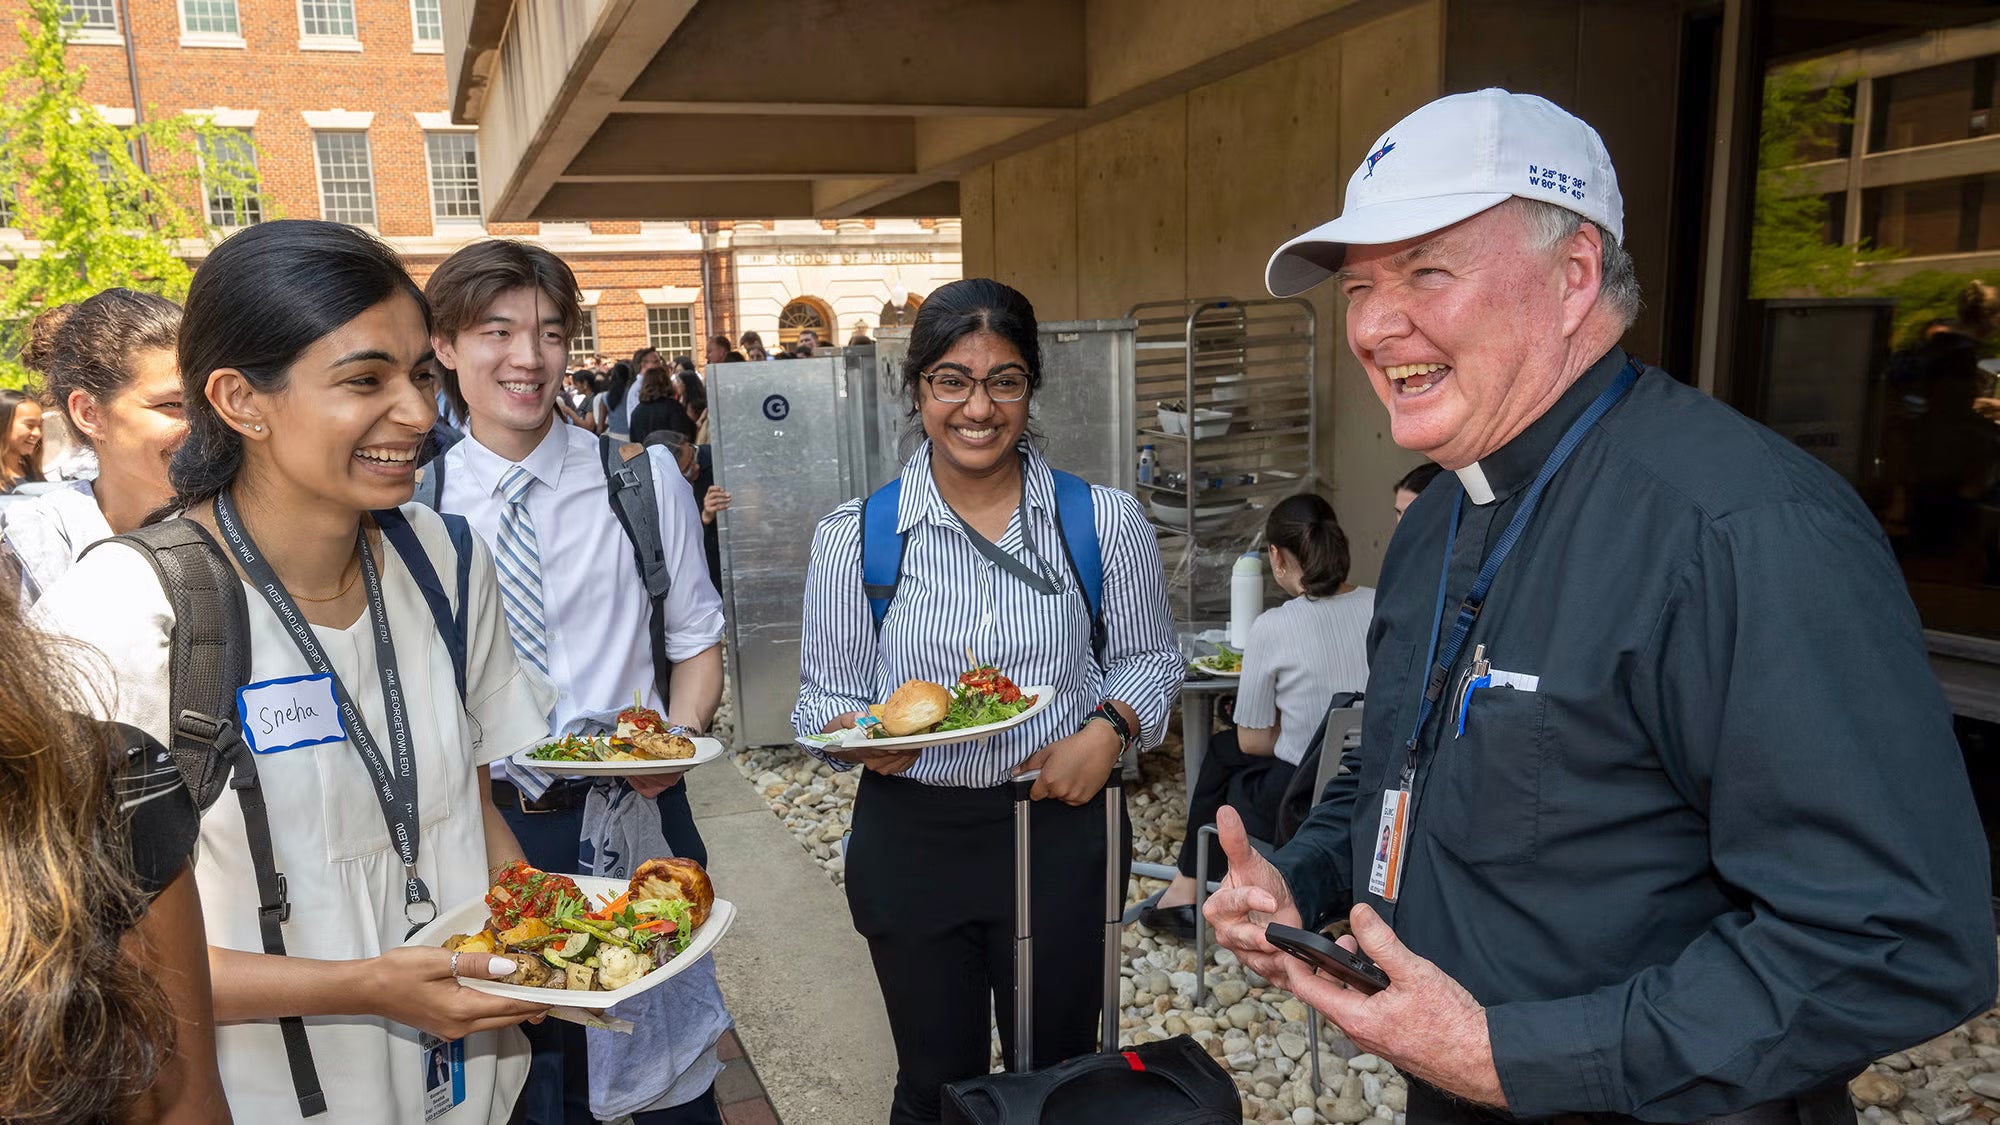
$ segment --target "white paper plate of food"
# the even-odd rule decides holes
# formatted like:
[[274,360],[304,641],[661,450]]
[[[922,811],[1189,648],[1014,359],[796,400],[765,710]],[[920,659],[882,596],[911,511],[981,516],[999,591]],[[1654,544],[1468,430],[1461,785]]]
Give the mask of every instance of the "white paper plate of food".
[[618,736],[568,736],[516,753],[509,763],[528,766],[561,776],[648,776],[677,774],[717,759],[727,751],[719,740],[706,737],[667,736],[686,742],[692,751],[688,756],[669,758],[646,757],[646,752],[629,740]]
[[1052,686],[1018,687],[991,665],[975,665],[952,687],[920,680],[906,681],[881,704],[873,705],[855,729],[797,738],[799,745],[822,748],[862,746],[882,750],[915,749],[980,740],[1023,724],[1053,703],[1057,689]]
[[473,954],[506,956],[519,966],[507,982],[461,977],[462,985],[486,993],[552,1006],[600,1011],[659,986],[708,955],[733,925],[737,909],[729,901],[716,898],[705,871],[691,859],[671,858],[646,861],[631,881],[543,872],[518,862],[506,868],[486,895],[448,908],[404,943],[413,946],[442,946]]
[[717,739],[669,733],[662,715],[635,702],[635,706],[617,713],[615,730],[602,735],[569,734],[515,753],[510,761],[561,776],[652,776],[676,774],[721,757],[726,749]]
[[1195,658],[1189,662],[1189,667],[1202,674],[1220,678],[1240,678],[1242,671],[1242,654],[1228,649]]

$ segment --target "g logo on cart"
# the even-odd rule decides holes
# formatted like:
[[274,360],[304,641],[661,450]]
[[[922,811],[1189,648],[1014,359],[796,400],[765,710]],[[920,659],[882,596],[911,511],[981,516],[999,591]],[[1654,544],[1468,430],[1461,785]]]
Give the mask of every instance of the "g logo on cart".
[[785,420],[789,416],[790,408],[788,400],[782,395],[774,394],[766,397],[762,404],[762,413],[769,421],[778,422]]

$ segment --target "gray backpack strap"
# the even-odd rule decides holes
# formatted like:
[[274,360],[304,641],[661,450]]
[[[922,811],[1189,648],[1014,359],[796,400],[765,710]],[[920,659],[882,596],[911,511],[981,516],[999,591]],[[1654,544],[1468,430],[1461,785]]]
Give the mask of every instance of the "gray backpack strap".
[[633,546],[635,561],[650,604],[649,631],[657,690],[663,703],[668,702],[671,667],[667,652],[665,603],[673,581],[663,547],[651,459],[645,447],[618,447],[606,436],[600,440],[600,457],[605,471],[611,508]]
[[135,548],[154,568],[176,614],[170,649],[170,753],[199,809],[206,810],[228,785],[234,746],[241,741],[235,718],[235,691],[247,681],[249,673],[248,619],[245,596],[239,579],[204,528],[190,520],[177,519],[145,527],[105,542],[120,542]]
[[[258,779],[255,758],[243,741],[236,715],[236,693],[250,676],[250,643],[247,604],[241,581],[207,531],[189,519],[173,519],[106,540],[132,546],[152,565],[175,612],[170,644],[170,755],[199,808],[205,811],[226,787],[237,792],[259,894],[258,918],[264,952],[284,956],[283,925],[290,911],[285,878],[277,869],[267,810]],[[281,1017],[280,1028],[302,1117],[313,1117],[327,1110],[301,1017]]]

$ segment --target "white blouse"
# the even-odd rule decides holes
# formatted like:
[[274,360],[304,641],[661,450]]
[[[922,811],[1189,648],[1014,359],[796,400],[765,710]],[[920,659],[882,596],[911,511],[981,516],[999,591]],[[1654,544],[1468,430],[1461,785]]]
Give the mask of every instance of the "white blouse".
[[21,572],[20,603],[24,611],[52,586],[90,544],[113,534],[96,501],[90,481],[76,481],[47,493],[8,506],[4,518],[4,531],[0,534]]
[[[414,579],[387,545],[378,552],[384,595],[416,747],[421,822],[418,870],[443,907],[482,895],[488,887],[479,767],[543,739],[552,696],[541,679],[522,674],[506,630],[491,555],[477,542],[471,573],[466,702],[461,707],[450,656]],[[327,960],[366,959],[402,944],[404,876],[363,762],[348,742],[340,741],[260,755],[257,763],[272,825],[277,868],[286,875],[293,912],[283,931],[288,955]],[[173,612],[154,572],[137,551],[120,545],[103,547],[78,562],[35,606],[37,624],[95,645],[110,666],[105,714],[168,742],[169,654]],[[376,1016],[308,1017],[307,1032],[332,1121],[422,1124],[425,1076],[419,1031]],[[210,945],[261,953],[255,880],[239,803],[226,791],[204,814],[194,866]],[[226,1093],[237,1121],[267,1122],[300,1120],[276,1019],[218,1025],[218,1052]],[[474,1034],[465,1041],[466,1100],[437,1121],[505,1123],[527,1074],[526,1040],[511,1028]],[[388,730],[368,617],[345,629],[313,627],[335,670],[379,739]],[[308,674],[309,668],[263,596],[246,585],[252,648],[251,683]],[[411,504],[402,508],[441,576],[455,574],[453,550],[437,514]]]
[[1333,695],[1344,692],[1365,692],[1368,680],[1367,633],[1374,607],[1374,588],[1360,587],[1324,598],[1295,597],[1257,617],[1250,628],[1234,714],[1238,726],[1263,729],[1279,725],[1274,756],[1294,766],[1300,763]]

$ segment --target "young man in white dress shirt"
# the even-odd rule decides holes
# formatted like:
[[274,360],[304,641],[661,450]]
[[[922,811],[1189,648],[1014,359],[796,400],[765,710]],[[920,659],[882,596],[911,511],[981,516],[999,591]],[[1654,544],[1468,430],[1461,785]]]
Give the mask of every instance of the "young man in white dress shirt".
[[[531,244],[494,239],[460,249],[434,272],[425,291],[435,310],[433,341],[444,388],[468,422],[466,437],[435,464],[438,508],[463,515],[505,560],[502,583],[511,632],[525,664],[543,670],[559,692],[551,718],[552,734],[576,718],[630,707],[635,691],[674,726],[700,732],[714,715],[722,688],[722,603],[707,573],[699,508],[681,471],[667,451],[612,448],[618,462],[628,453],[649,458],[658,531],[673,583],[664,601],[665,655],[672,668],[656,670],[650,627],[651,604],[630,540],[611,501],[599,438],[556,417],[569,339],[582,317],[575,275],[555,254]],[[714,1043],[730,1022],[705,965],[618,1009],[641,1027],[629,1037],[584,1030],[551,1020],[535,1042],[536,1064],[513,1121],[538,1125],[573,1125],[632,1113],[637,1125],[721,1125],[713,1093]],[[633,814],[632,793],[579,781],[558,781],[537,799],[531,779],[502,780],[496,768],[493,797],[516,831],[531,863],[554,871],[607,870],[603,856],[581,855],[586,803],[596,815]],[[629,788],[658,807],[659,833],[674,854],[707,861],[678,775],[664,782],[632,777]],[[625,1011],[648,998],[670,998],[674,1009],[665,1020]],[[622,858],[624,872],[649,855]]]

